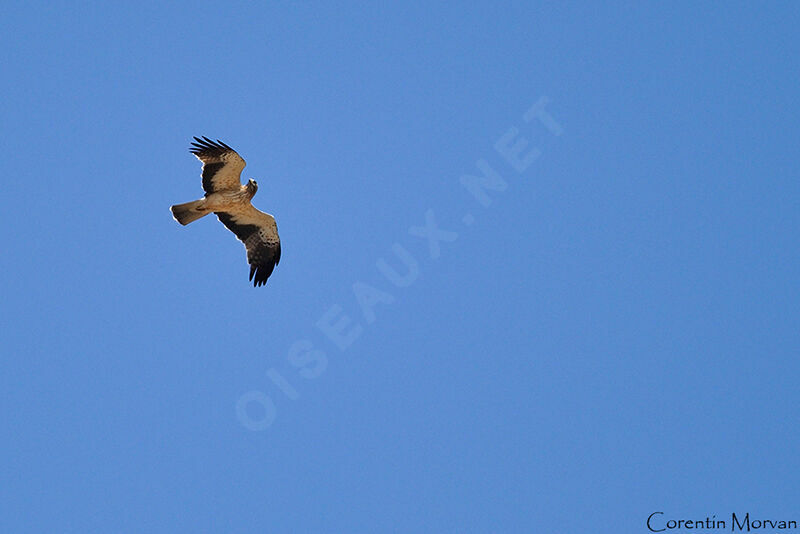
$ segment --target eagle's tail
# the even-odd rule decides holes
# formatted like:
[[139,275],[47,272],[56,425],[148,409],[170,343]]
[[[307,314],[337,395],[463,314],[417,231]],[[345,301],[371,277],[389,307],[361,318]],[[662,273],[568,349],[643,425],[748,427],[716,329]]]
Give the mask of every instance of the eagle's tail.
[[199,200],[171,206],[171,209],[174,219],[182,225],[186,225],[212,212],[203,208],[206,199],[201,199]]

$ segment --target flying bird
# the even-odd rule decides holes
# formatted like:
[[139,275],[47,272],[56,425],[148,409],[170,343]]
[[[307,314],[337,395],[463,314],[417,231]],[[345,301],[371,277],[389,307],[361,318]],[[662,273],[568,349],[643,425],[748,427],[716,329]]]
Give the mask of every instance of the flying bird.
[[274,217],[257,209],[250,203],[258,188],[256,180],[250,179],[247,184],[242,185],[240,175],[246,164],[243,158],[233,149],[219,140],[215,142],[206,137],[201,138],[195,137],[189,150],[202,162],[202,186],[205,193],[204,198],[191,202],[171,206],[173,217],[182,225],[186,225],[211,213],[215,214],[225,227],[234,233],[239,240],[243,242],[247,252],[247,259],[250,266],[250,280],[254,282],[254,287],[264,285],[278,263],[281,255],[281,245]]

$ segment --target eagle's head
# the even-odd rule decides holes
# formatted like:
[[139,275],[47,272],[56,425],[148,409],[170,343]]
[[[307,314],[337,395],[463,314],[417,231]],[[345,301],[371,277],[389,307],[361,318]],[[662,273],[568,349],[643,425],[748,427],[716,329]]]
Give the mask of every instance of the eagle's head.
[[255,194],[258,188],[258,186],[257,181],[253,179],[249,179],[247,186],[247,187],[251,194],[251,198]]

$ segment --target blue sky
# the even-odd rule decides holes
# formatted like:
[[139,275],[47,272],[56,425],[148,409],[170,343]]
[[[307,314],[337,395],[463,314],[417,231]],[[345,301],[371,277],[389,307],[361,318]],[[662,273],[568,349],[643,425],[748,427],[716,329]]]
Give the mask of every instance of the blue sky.
[[[510,3],[282,4],[205,2],[133,3],[10,2],[0,19],[3,180],[0,331],[1,346],[0,531],[14,532],[647,532],[645,518],[657,510],[674,519],[729,518],[730,513],[797,520],[800,375],[798,313],[798,34],[799,10],[795,3]],[[186,150],[193,134],[218,138],[236,148],[249,163],[242,176],[260,181],[255,206],[276,216],[283,244],[283,259],[265,288],[250,287],[243,246],[211,217],[183,228],[170,218],[169,205],[201,197],[198,162]],[[484,168],[495,174],[493,189],[475,192],[464,186]]]

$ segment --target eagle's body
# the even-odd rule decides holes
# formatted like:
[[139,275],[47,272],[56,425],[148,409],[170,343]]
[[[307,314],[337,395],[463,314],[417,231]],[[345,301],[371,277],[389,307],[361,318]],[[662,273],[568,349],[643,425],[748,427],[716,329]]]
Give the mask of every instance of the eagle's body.
[[243,242],[247,250],[247,258],[251,267],[250,278],[256,287],[265,284],[280,259],[281,249],[276,223],[272,215],[259,211],[250,203],[258,188],[257,183],[251,179],[246,185],[241,184],[240,174],[247,163],[231,148],[220,141],[215,142],[205,137],[196,138],[190,151],[203,162],[202,181],[205,197],[196,201],[172,206],[171,210],[175,219],[182,225],[186,225],[210,213],[216,214],[221,222]]

